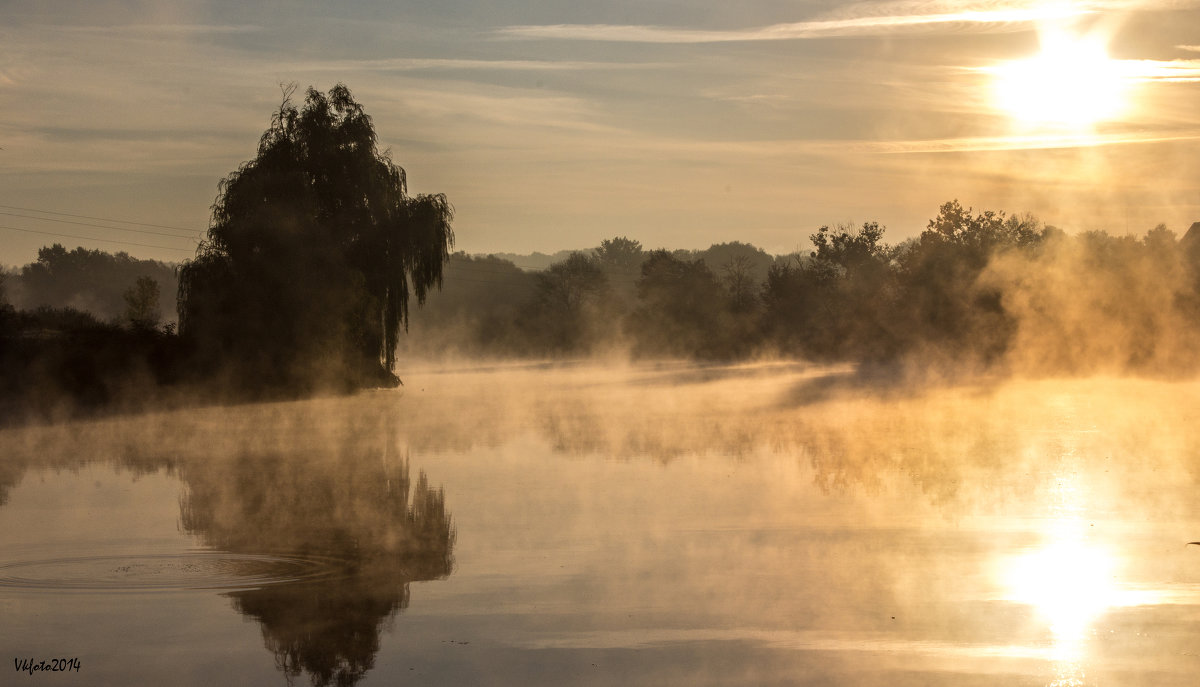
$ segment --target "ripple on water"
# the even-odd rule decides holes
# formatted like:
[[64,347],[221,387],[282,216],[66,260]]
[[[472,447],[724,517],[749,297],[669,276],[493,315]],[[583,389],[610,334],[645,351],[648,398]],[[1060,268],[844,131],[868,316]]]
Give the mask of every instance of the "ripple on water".
[[339,566],[333,560],[293,555],[244,554],[212,551],[198,551],[172,554],[144,554],[68,557],[0,563],[0,587],[51,590],[121,591],[164,590],[235,590],[326,578],[337,573]]

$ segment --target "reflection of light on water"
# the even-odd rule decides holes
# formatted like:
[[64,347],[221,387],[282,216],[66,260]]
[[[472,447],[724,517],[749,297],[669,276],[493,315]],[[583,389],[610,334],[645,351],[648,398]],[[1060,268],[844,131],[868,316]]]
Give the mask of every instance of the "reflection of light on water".
[[1113,558],[1108,552],[1083,542],[1059,539],[1042,548],[1018,557],[1011,564],[1008,573],[1009,599],[1031,605],[1048,625],[1053,635],[1055,656],[1060,660],[1073,661],[1081,656],[1086,635],[1093,621],[1109,607],[1120,603],[1119,594],[1113,580]]
[[[1057,474],[1050,491],[1052,512],[1057,516],[1047,520],[1042,532],[1045,542],[1041,547],[1016,556],[1007,567],[1006,582],[1008,599],[1030,605],[1052,634],[1051,655],[1055,664],[1054,677],[1048,687],[1072,687],[1085,684],[1084,663],[1087,639],[1095,620],[1111,607],[1122,604],[1121,593],[1115,580],[1116,559],[1111,551],[1088,541],[1090,527],[1084,518],[1089,506],[1088,491],[1079,481],[1077,473]],[[1062,457],[1069,459],[1075,454],[1069,440]]]
[[1087,639],[1096,632],[1095,624],[1109,609],[1174,603],[1187,604],[1200,603],[1200,586],[1194,589],[1187,585],[1175,585],[1170,588],[1129,584],[1119,579],[1120,553],[1088,541],[1090,525],[1085,521],[1074,516],[1050,521],[1045,543],[1040,547],[1015,556],[1001,567],[1006,600],[1029,605],[1051,633],[1051,644],[1045,656],[1054,663],[1054,676],[1047,687],[1074,687],[1085,684],[1085,661],[1087,657]]
[[[1136,584],[1121,579],[1128,551],[1126,543],[1113,539],[1098,539],[1110,528],[1093,526],[1094,518],[1105,510],[1106,499],[1092,491],[1096,476],[1076,453],[1076,432],[1062,431],[1057,435],[1063,443],[1057,471],[1048,478],[1040,492],[1047,516],[1037,520],[1038,546],[1016,551],[996,568],[1004,600],[1027,605],[1033,611],[1035,621],[1050,632],[1050,642],[1045,654],[1052,664],[1047,687],[1075,687],[1089,683],[1086,676],[1090,663],[1099,658],[1088,646],[1089,639],[1096,635],[1103,616],[1114,609],[1170,603],[1192,603],[1192,591],[1178,585],[1171,586]],[[1065,424],[1075,426],[1073,419]]]
[[1114,580],[1115,558],[1110,552],[1085,540],[1085,523],[1073,517],[1052,521],[1046,544],[1040,548],[1015,557],[1007,568],[1006,581],[1009,600],[1030,605],[1051,631],[1052,643],[1049,654],[1054,662],[1054,678],[1047,687],[1074,687],[1085,684],[1084,660],[1087,640],[1094,621],[1111,607],[1123,604],[1122,593]]

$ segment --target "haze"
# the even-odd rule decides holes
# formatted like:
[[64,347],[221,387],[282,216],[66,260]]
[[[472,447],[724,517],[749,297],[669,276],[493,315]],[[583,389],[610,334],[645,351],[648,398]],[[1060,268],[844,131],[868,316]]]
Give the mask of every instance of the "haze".
[[0,545],[0,599],[8,610],[0,644],[16,656],[79,656],[83,670],[62,676],[69,684],[396,684],[409,680],[424,684],[838,685],[1193,684],[1199,554],[1183,542],[1200,532],[1194,493],[1197,481],[1197,384],[1113,378],[1005,382],[922,389],[864,389],[854,376],[804,364],[760,363],[731,366],[571,364],[474,367],[412,366],[405,389],[300,401],[203,408],[0,430]]

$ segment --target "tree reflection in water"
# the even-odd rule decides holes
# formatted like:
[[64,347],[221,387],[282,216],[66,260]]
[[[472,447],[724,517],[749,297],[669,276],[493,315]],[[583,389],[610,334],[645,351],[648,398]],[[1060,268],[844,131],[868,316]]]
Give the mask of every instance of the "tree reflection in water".
[[407,460],[389,465],[384,452],[345,449],[338,455],[247,453],[225,460],[193,460],[177,467],[187,487],[180,504],[182,527],[216,549],[242,553],[275,553],[326,561],[336,570],[318,579],[266,586],[229,594],[237,611],[260,622],[264,641],[290,685],[305,672],[313,685],[355,685],[373,666],[383,626],[409,603],[409,582],[440,579],[450,575],[455,532],[441,489],[431,489],[423,472],[412,483]]

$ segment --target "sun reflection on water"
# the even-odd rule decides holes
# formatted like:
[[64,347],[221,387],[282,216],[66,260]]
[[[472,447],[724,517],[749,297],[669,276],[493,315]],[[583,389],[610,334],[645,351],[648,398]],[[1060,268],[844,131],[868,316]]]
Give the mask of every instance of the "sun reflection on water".
[[1054,658],[1064,661],[1076,661],[1082,657],[1086,638],[1095,620],[1109,608],[1120,604],[1119,591],[1114,581],[1114,559],[1110,552],[1080,540],[1055,539],[1042,548],[1019,556],[1010,563],[1007,576],[1010,600],[1030,605],[1047,625],[1052,633]]
[[[1086,518],[1090,499],[1087,484],[1080,481],[1078,473],[1072,471],[1055,474],[1048,493],[1050,514],[1041,527],[1042,542],[1039,547],[1024,551],[1011,558],[1003,569],[1007,600],[1031,606],[1037,619],[1050,631],[1051,640],[1048,655],[1054,664],[1050,687],[1065,687],[1085,684],[1085,662],[1088,639],[1094,632],[1096,621],[1112,607],[1123,605],[1122,591],[1116,577],[1117,557],[1111,549],[1095,541],[1093,528]],[[1068,441],[1061,456],[1069,462],[1076,458],[1075,447]]]

